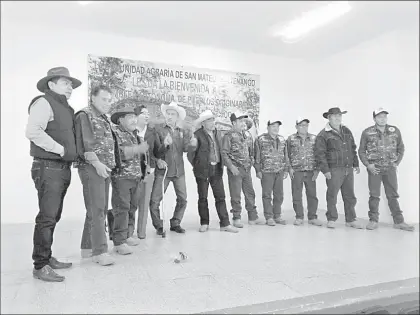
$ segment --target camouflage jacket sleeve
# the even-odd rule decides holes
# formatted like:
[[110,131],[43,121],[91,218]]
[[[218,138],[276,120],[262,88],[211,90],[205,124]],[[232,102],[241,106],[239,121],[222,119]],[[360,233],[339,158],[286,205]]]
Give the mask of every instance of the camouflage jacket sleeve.
[[86,113],[82,111],[76,115],[75,120],[75,126],[76,134],[81,135],[81,141],[84,150],[83,154],[86,161],[91,163],[99,160],[95,152],[93,152],[93,145],[95,142],[95,138],[92,125]]
[[397,160],[395,163],[398,165],[399,165],[403,158],[405,150],[405,147],[400,130],[396,128],[398,133],[397,148],[398,159]]
[[261,172],[261,153],[260,146],[258,138],[255,140],[254,147],[254,167],[257,173],[260,172]]
[[368,136],[365,129],[362,134],[361,136],[360,143],[358,151],[359,157],[362,163],[367,167],[369,164],[366,153],[367,151],[367,138]]
[[323,134],[319,134],[316,138],[315,147],[315,158],[319,167],[321,172],[325,174],[325,173],[330,172],[329,166],[327,160],[326,154],[327,150],[327,144],[326,139],[321,135]]
[[224,135],[222,142],[222,148],[221,153],[224,164],[226,165],[229,170],[232,169],[233,165],[232,161],[231,160],[228,155],[230,151],[231,145],[231,135],[228,133]]

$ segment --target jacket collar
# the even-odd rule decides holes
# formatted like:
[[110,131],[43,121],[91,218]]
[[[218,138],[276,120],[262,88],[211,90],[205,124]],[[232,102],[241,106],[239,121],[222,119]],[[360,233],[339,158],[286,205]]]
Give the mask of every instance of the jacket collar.
[[61,95],[56,93],[49,89],[45,91],[45,95],[46,94],[52,97],[57,101],[65,105],[69,106],[67,99],[65,95]]
[[[325,131],[336,131],[335,128],[334,130],[328,122],[325,127]],[[340,127],[340,129],[345,125],[341,124]]]

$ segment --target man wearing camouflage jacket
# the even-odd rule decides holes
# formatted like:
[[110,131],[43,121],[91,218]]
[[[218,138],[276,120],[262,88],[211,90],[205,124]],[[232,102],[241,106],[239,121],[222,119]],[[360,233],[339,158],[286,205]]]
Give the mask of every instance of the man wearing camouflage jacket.
[[279,121],[267,122],[267,132],[259,136],[255,142],[255,162],[254,166],[256,170],[257,177],[261,180],[262,190],[262,198],[265,218],[267,225],[272,226],[279,224],[285,225],[286,221],[281,216],[281,207],[284,199],[283,190],[283,180],[287,177],[289,165],[287,150],[286,141],[283,137],[279,135],[279,127],[282,123]]
[[259,219],[255,204],[255,192],[253,186],[251,174],[251,168],[254,159],[253,148],[253,142],[252,138],[246,136],[244,133],[246,126],[244,119],[249,117],[242,113],[233,113],[230,118],[232,125],[232,129],[225,134],[222,140],[222,159],[227,168],[229,188],[230,193],[233,218],[233,225],[238,228],[243,228],[241,221],[241,192],[243,191],[245,198],[245,207],[248,213],[248,222],[250,225],[261,224],[265,224],[265,221]]
[[92,257],[93,261],[103,266],[110,265],[115,262],[113,257],[108,254],[108,247],[105,229],[105,217],[108,206],[108,201],[110,182],[110,174],[112,169],[116,166],[114,137],[111,125],[106,115],[111,106],[112,94],[111,90],[105,86],[97,86],[92,89],[91,96],[91,105],[76,113],[75,120],[76,142],[79,157],[75,165],[78,169],[79,176],[82,182],[84,199],[86,210],[86,214],[84,227],[82,235],[81,246],[82,258]]
[[117,253],[124,255],[133,253],[129,246],[135,246],[139,244],[139,239],[128,237],[129,212],[135,213],[138,205],[139,197],[139,184],[143,177],[142,166],[142,161],[145,155],[148,151],[148,145],[146,141],[139,143],[135,131],[137,127],[137,119],[133,105],[123,100],[115,106],[111,119],[113,123],[118,125],[115,129],[115,133],[118,146],[118,153],[121,157],[121,167],[113,172],[111,176],[112,192],[112,196],[111,200],[112,206],[113,223],[112,230],[112,239]]
[[368,182],[370,195],[369,202],[369,211],[368,213],[370,221],[365,229],[372,230],[378,228],[380,194],[381,190],[381,181],[383,183],[389,207],[393,217],[394,224],[394,228],[409,231],[413,231],[415,227],[405,223],[403,215],[398,200],[399,197],[398,192],[397,167],[403,159],[404,153],[404,145],[400,131],[397,127],[387,124],[387,119],[388,111],[382,108],[373,111],[373,118],[376,124],[364,130],[361,137],[359,151],[358,151],[360,159],[367,168],[368,172]]

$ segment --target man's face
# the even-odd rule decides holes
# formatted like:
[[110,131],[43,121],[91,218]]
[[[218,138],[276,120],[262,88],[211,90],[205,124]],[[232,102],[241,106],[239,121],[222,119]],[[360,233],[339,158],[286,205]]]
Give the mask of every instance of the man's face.
[[111,107],[112,97],[111,93],[108,93],[110,92],[104,90],[100,90],[98,94],[92,98],[92,103],[95,108],[102,114],[104,114],[108,113]]
[[141,126],[147,125],[150,117],[148,109],[144,108],[143,108],[141,112],[137,117],[137,123],[140,127]]
[[119,120],[120,123],[123,128],[131,132],[135,130],[137,127],[137,117],[134,113],[132,114],[127,114],[121,117]]
[[274,124],[269,125],[267,128],[269,134],[274,135],[278,135],[279,133],[279,125],[278,123],[274,123]]
[[232,124],[236,130],[241,131],[247,130],[245,129],[247,128],[245,118],[239,118],[241,119],[236,119]]
[[306,134],[308,132],[309,124],[305,121],[302,122],[296,125],[296,130],[297,128],[298,133],[302,134]]
[[49,81],[48,84],[49,88],[54,92],[60,95],[64,95],[68,99],[70,99],[73,89],[72,85],[73,85],[71,80],[63,77],[59,78],[55,84],[53,81]]
[[342,121],[342,114],[332,114],[328,117],[330,125],[334,126],[338,126],[341,125]]
[[165,117],[167,124],[171,125],[175,125],[179,117],[178,113],[177,111],[172,109],[168,109],[166,112],[166,117]]
[[387,114],[385,113],[381,113],[379,114],[374,118],[375,122],[377,125],[382,127],[386,125],[387,123]]
[[206,130],[211,130],[212,132],[215,128],[215,119],[213,118],[209,118],[211,119],[204,120],[202,124]]

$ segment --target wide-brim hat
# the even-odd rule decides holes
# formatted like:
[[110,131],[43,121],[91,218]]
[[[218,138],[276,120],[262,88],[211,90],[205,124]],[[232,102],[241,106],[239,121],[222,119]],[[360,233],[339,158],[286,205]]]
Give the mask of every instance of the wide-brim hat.
[[130,104],[124,103],[126,102],[121,102],[112,110],[111,119],[112,123],[117,124],[118,124],[118,119],[123,116],[127,114],[135,114],[136,116],[135,107]]
[[212,118],[216,118],[212,112],[210,111],[212,110],[204,110],[194,122],[195,125],[197,126],[201,125],[201,123],[207,120]]
[[248,115],[244,113],[240,112],[234,112],[236,113],[232,113],[230,117],[231,122],[233,122],[239,119],[246,118],[248,118]]
[[178,112],[179,118],[180,120],[184,120],[186,117],[186,113],[185,109],[180,106],[175,102],[172,102],[168,105],[162,104],[161,106],[161,110],[163,115],[166,116],[166,111],[169,110],[174,110]]
[[37,88],[40,92],[44,93],[46,89],[49,89],[48,84],[49,81],[55,78],[59,77],[63,77],[68,79],[72,81],[73,86],[72,84],[73,89],[75,89],[81,85],[83,83],[81,81],[71,76],[70,75],[69,70],[65,67],[56,67],[51,69],[47,72],[47,76],[46,76],[39,80],[37,84]]
[[332,108],[331,107],[328,111],[328,112],[323,113],[323,117],[326,118],[328,118],[328,115],[337,114],[345,114],[348,112],[346,111],[341,111],[340,108],[336,107]]

